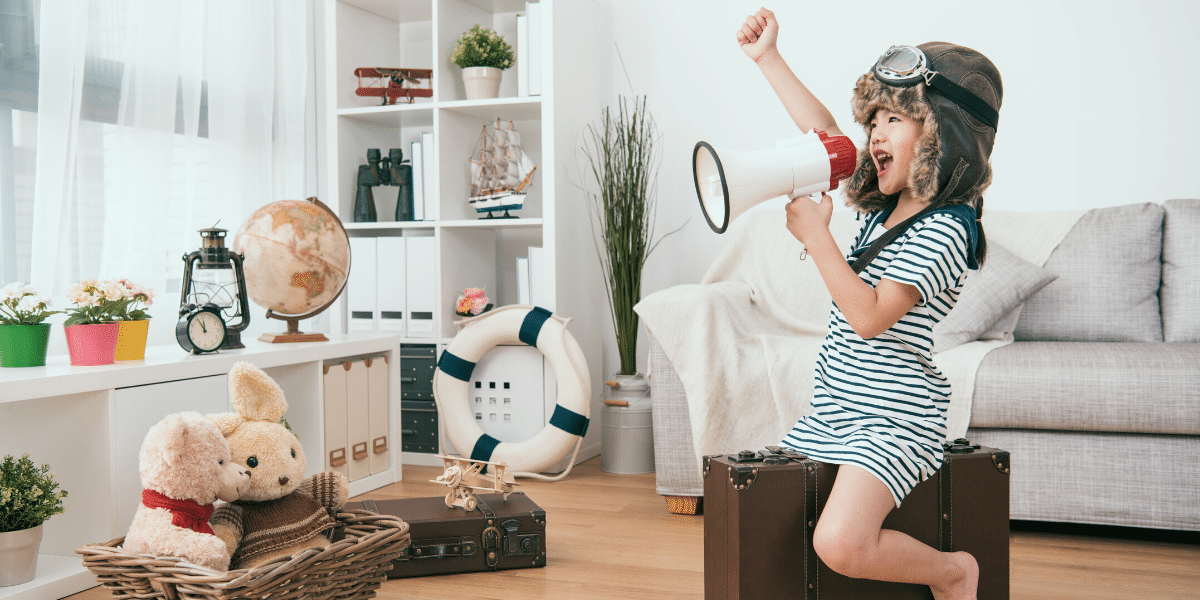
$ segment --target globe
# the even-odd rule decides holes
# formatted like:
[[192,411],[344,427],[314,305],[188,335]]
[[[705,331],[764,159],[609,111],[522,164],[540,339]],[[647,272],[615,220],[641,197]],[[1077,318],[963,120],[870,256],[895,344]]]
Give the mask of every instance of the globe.
[[335,214],[314,198],[305,201],[283,200],[268,204],[254,211],[237,232],[231,250],[244,254],[244,268],[247,294],[252,301],[269,311],[267,316],[288,320],[292,329],[296,320],[314,315],[330,305],[342,291],[350,268],[350,247],[347,233]]

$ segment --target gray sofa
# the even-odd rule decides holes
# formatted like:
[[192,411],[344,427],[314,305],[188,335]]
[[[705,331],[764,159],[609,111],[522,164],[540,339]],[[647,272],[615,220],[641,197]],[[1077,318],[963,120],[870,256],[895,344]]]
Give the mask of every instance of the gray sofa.
[[[972,442],[1012,452],[1011,515],[1012,519],[1200,531],[1200,253],[1193,247],[1200,238],[1200,200],[1171,200],[1096,209],[1083,213],[1040,267],[1011,259],[999,244],[979,277],[979,287],[990,277],[1003,283],[998,292],[974,295],[991,299],[1016,288],[1024,291],[1016,308],[954,336],[935,330],[936,347],[978,339],[1015,339],[987,353],[976,371],[968,436]],[[687,512],[704,490],[692,439],[687,400],[679,375],[651,333],[650,352],[657,489],[675,512]],[[959,306],[966,315],[980,307],[965,307],[966,289]]]

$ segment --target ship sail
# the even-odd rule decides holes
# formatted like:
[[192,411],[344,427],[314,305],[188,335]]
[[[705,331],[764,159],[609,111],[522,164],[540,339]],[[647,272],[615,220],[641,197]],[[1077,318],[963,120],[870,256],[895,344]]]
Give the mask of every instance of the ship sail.
[[490,219],[496,211],[504,211],[504,216],[510,216],[507,211],[522,208],[536,166],[522,148],[520,135],[516,130],[513,122],[509,121],[507,129],[501,126],[501,122],[498,118],[491,130],[484,124],[476,149],[469,160],[470,188],[468,202],[478,213],[486,213]]

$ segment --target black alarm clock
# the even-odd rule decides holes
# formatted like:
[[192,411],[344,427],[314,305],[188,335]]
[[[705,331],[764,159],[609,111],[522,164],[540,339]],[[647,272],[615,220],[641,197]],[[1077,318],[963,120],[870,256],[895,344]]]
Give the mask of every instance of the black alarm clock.
[[219,306],[211,303],[202,305],[188,304],[180,309],[180,316],[176,326],[176,337],[179,344],[184,350],[196,354],[217,351],[226,340],[226,325]]

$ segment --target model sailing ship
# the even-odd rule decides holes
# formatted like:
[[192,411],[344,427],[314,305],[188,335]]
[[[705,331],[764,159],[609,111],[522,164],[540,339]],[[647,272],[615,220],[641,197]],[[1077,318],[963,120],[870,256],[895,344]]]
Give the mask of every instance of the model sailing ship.
[[536,166],[521,148],[520,137],[511,120],[507,129],[502,129],[499,118],[489,133],[487,124],[483,126],[479,142],[470,160],[470,170],[471,176],[469,204],[478,213],[487,213],[485,218],[496,218],[495,212],[505,211],[501,218],[515,218],[507,211],[521,209]]

